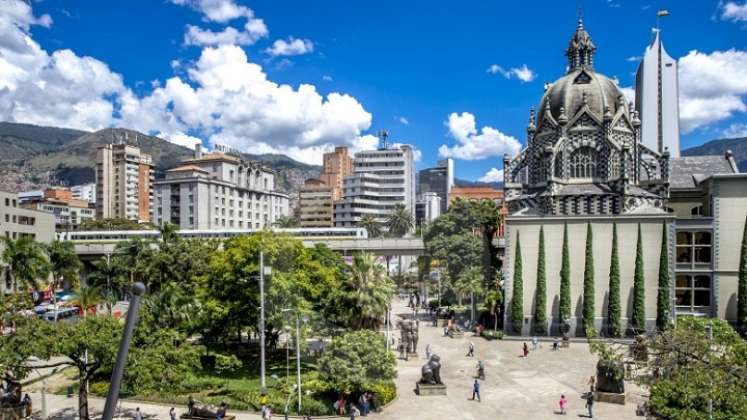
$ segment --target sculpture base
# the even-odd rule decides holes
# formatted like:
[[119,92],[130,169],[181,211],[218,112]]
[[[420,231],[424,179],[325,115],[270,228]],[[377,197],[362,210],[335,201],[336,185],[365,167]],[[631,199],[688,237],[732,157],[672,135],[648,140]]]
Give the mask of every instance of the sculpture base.
[[464,332],[462,331],[451,331],[449,334],[451,338],[463,338],[464,336]]
[[599,391],[595,391],[594,396],[594,400],[599,402],[603,402],[622,405],[625,405],[625,394],[603,392]]
[[21,420],[26,418],[26,414],[25,405],[18,405],[16,406],[6,407],[0,408],[0,419],[17,420]]
[[407,358],[416,358],[416,360],[419,356],[417,352],[408,352],[407,354]]
[[568,337],[564,337],[561,342],[561,347],[564,348],[569,348],[570,346],[570,341]]
[[418,382],[416,384],[416,391],[418,395],[422,396],[426,396],[447,395],[447,390],[446,385],[442,384],[425,384]]

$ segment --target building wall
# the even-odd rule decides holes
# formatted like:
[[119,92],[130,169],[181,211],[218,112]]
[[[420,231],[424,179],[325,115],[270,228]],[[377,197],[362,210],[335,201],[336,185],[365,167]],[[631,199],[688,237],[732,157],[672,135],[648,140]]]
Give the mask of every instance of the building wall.
[[[510,311],[513,292],[514,261],[516,249],[516,236],[520,235],[523,275],[524,334],[530,334],[535,303],[536,275],[540,227],[544,226],[546,275],[547,283],[546,312],[549,320],[554,320],[550,334],[558,334],[558,322],[563,234],[564,221],[568,224],[570,263],[571,293],[572,332],[582,336],[583,275],[585,263],[586,221],[592,222],[595,283],[595,323],[599,331],[606,327],[607,297],[611,256],[613,222],[617,222],[621,286],[620,292],[623,319],[626,323],[633,306],[633,278],[636,253],[637,227],[640,222],[643,239],[643,249],[647,324],[655,326],[659,261],[661,245],[662,225],[666,222],[671,227],[673,217],[664,215],[648,217],[619,216],[614,218],[604,217],[531,218],[508,218],[506,233],[506,258],[504,263],[506,303],[506,326],[510,329]],[[670,239],[670,257],[672,252],[673,243]]]

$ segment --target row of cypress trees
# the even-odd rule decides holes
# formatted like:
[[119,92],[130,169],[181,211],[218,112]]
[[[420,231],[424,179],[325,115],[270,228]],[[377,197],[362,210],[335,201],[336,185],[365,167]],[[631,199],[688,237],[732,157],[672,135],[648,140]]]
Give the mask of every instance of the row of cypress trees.
[[[613,223],[612,250],[609,277],[609,288],[607,314],[608,322],[607,336],[616,337],[624,334],[621,318],[620,273],[617,226]],[[591,224],[587,222],[583,291],[583,326],[585,331],[594,330],[595,299],[595,285],[593,251],[593,233]],[[667,225],[663,224],[662,232],[657,301],[657,327],[663,329],[669,322],[671,307]],[[638,223],[633,293],[634,297],[631,325],[634,333],[645,331],[645,283],[641,227]],[[546,278],[544,230],[541,226],[539,234],[539,244],[536,279],[534,319],[534,334],[547,334],[546,299]],[[512,328],[517,333],[521,333],[524,315],[523,306],[523,290],[522,261],[520,239],[517,231],[513,278],[513,295],[510,315]],[[559,315],[562,320],[571,319],[570,263],[567,223],[564,228],[560,277],[560,296]],[[747,279],[747,226],[743,247],[744,275]],[[747,326],[747,303],[744,304],[745,322]]]

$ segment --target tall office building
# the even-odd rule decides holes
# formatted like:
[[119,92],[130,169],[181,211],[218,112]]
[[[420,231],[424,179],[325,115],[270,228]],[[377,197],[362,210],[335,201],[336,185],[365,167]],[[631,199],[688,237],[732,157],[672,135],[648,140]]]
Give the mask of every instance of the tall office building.
[[87,201],[92,204],[96,202],[96,183],[89,183],[87,184],[83,184],[70,187],[73,199],[83,200]]
[[658,153],[668,150],[671,157],[680,157],[680,152],[677,61],[671,58],[664,49],[660,32],[657,28],[654,33],[652,44],[647,47],[642,61],[639,66],[636,76],[636,107],[640,114],[641,126],[641,141],[644,145]]
[[336,227],[352,227],[357,225],[363,215],[371,215],[383,223],[397,204],[403,204],[415,217],[415,176],[413,150],[410,145],[402,145],[398,147],[388,148],[385,142],[378,150],[364,151],[357,153],[353,162],[353,175],[344,178],[343,185],[343,198],[335,202],[334,217]]
[[96,162],[96,217],[100,219],[105,218],[120,218],[145,222],[150,221],[152,217],[152,187],[154,180],[154,166],[151,156],[142,152],[138,147],[124,143],[106,145],[98,148]]
[[323,159],[323,170],[319,177],[322,182],[332,188],[332,199],[337,200],[341,198],[344,177],[351,175],[353,171],[353,159],[349,156],[347,147],[341,146],[335,148],[334,152],[325,153]]
[[448,197],[454,184],[454,164],[452,158],[448,158],[443,160],[438,161],[436,166],[432,168],[427,168],[419,171],[418,186],[418,197],[430,192],[436,193],[440,199],[441,213],[446,213],[448,202]]
[[275,190],[274,172],[257,162],[245,161],[231,152],[216,151],[202,155],[201,145],[197,145],[194,158],[183,162],[178,166],[167,171],[166,178],[155,182],[154,222],[159,225],[173,223],[184,229],[242,229],[270,227],[281,216],[289,216],[289,200],[288,196]]
[[299,192],[299,210],[298,214],[299,222],[301,227],[329,227],[333,226],[333,187],[328,185],[319,179],[307,179]]

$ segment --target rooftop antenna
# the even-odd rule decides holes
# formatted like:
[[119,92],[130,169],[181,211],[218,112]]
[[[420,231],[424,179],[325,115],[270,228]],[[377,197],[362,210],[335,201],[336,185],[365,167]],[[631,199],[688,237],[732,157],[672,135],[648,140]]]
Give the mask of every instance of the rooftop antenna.
[[657,18],[656,29],[658,33],[660,30],[660,21],[662,17],[665,17],[669,15],[669,13],[667,9],[661,9],[657,11]]
[[377,134],[379,138],[379,149],[382,150],[388,149],[388,140],[389,134],[387,130],[386,129],[382,129],[377,132]]

